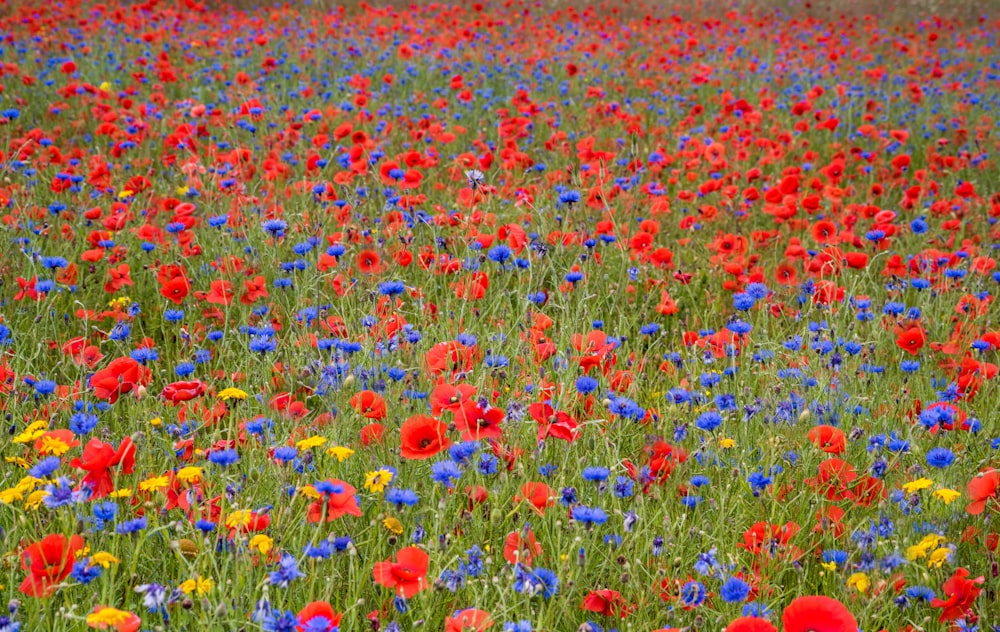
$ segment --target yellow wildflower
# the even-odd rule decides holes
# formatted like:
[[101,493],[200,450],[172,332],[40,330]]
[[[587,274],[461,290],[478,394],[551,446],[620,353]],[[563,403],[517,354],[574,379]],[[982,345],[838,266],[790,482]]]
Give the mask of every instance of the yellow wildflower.
[[946,505],[961,497],[961,492],[951,489],[942,489],[936,490],[932,495],[946,504]]
[[928,488],[933,485],[933,480],[925,478],[921,478],[907,483],[903,485],[903,490],[908,494]]
[[252,512],[245,510],[240,510],[231,513],[226,517],[225,524],[229,529],[235,529],[247,526],[253,518]]
[[156,492],[169,486],[169,476],[156,476],[145,480],[139,483],[139,487],[140,491],[149,492]]
[[25,459],[21,457],[5,457],[5,461],[23,469],[27,469],[31,467],[31,463]]
[[8,488],[9,489],[0,490],[0,503],[6,504],[10,504],[16,501],[19,501],[23,499],[24,492],[16,487]]
[[190,579],[180,584],[179,589],[185,594],[190,594],[196,591],[199,596],[202,596],[208,593],[213,587],[213,581],[209,578],[204,578],[199,576],[195,579]]
[[837,570],[837,565],[835,561],[828,562],[821,562],[821,566],[825,569],[832,572]]
[[952,552],[948,547],[942,547],[937,549],[931,554],[927,564],[928,568],[941,568]]
[[125,623],[134,616],[131,612],[125,611],[110,607],[104,607],[97,611],[87,615],[86,620],[88,626],[98,628],[116,627]]
[[16,444],[22,444],[29,443],[38,439],[48,430],[48,421],[44,420],[38,420],[29,425],[26,429],[16,436],[12,441]]
[[250,540],[249,545],[251,548],[256,550],[263,555],[267,555],[273,548],[274,544],[273,539],[264,534],[256,534]]
[[123,498],[128,498],[132,496],[133,492],[132,488],[122,488],[114,491],[109,494],[109,497],[114,499]]
[[184,483],[194,484],[200,482],[203,472],[203,468],[196,466],[186,466],[177,471],[176,475],[177,479]]
[[383,468],[378,470],[367,473],[364,486],[368,490],[374,493],[382,493],[387,486],[392,482],[393,474],[391,470]]
[[401,535],[404,530],[402,523],[396,518],[392,516],[387,516],[382,522],[383,525],[387,530],[396,535]]
[[319,499],[323,496],[316,490],[314,486],[307,485],[302,487],[299,491],[305,496],[312,499]]
[[327,440],[325,437],[315,435],[299,441],[294,445],[302,450],[307,450],[319,447],[325,444]]
[[119,192],[117,196],[119,200],[123,201],[134,195],[133,191],[126,189]]
[[39,508],[44,500],[49,494],[49,492],[45,490],[36,490],[30,494],[24,502],[24,504],[27,509],[34,510]]
[[852,574],[848,579],[846,584],[850,587],[854,587],[860,594],[866,592],[871,585],[870,580],[866,574],[862,572]]
[[231,399],[244,400],[249,396],[246,392],[238,388],[229,387],[224,389],[217,394],[218,398],[224,401],[227,401]]
[[101,551],[91,555],[91,563],[100,565],[102,568],[107,569],[114,564],[118,564],[120,560],[108,552]]
[[163,422],[162,423],[162,418],[158,417],[155,417],[149,421],[150,425],[157,427],[161,426]]
[[347,447],[341,446],[332,446],[325,451],[327,455],[335,457],[338,462],[342,462],[354,454],[354,450]]
[[719,440],[719,446],[724,449],[730,449],[735,447],[735,442],[732,438],[722,437]]
[[48,455],[61,456],[68,452],[71,447],[59,438],[48,435],[41,438],[41,443],[37,452],[42,455]]

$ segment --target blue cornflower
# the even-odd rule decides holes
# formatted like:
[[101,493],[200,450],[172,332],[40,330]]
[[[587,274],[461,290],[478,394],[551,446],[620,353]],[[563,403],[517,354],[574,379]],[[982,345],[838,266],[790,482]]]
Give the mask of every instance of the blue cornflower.
[[286,463],[294,459],[299,454],[296,448],[289,446],[282,446],[275,449],[273,455],[274,459],[284,463]]
[[736,577],[730,577],[720,588],[719,594],[723,601],[730,603],[736,603],[745,601],[750,591],[750,586],[742,580]]
[[687,608],[693,608],[702,604],[706,597],[706,590],[703,584],[697,581],[692,580],[687,582],[682,586],[680,596],[682,604]]
[[261,622],[263,632],[296,632],[299,622],[296,614],[291,611],[283,611],[272,610],[266,614]]
[[450,487],[454,487],[454,481],[457,481],[461,476],[461,470],[452,460],[434,463],[432,466],[432,480]]
[[288,554],[284,554],[279,562],[278,569],[272,572],[269,576],[269,583],[278,586],[285,589],[291,581],[306,576],[298,569],[297,560],[293,555]]
[[89,584],[100,576],[102,572],[102,568],[98,565],[90,565],[90,558],[85,558],[74,563],[71,574],[71,578],[81,584]]
[[419,501],[419,496],[411,489],[391,488],[385,491],[385,500],[390,503],[395,504],[399,510],[404,506],[411,506],[416,505]]
[[48,456],[37,462],[33,467],[29,469],[29,474],[36,478],[47,478],[58,469],[61,463],[61,458],[54,456]]
[[214,464],[224,467],[234,464],[240,460],[238,452],[235,449],[230,448],[222,450],[213,450],[208,456],[208,460]]
[[598,388],[599,384],[597,380],[588,376],[581,376],[575,381],[575,386],[578,392],[585,395],[595,391]]
[[594,466],[584,468],[582,475],[584,479],[593,482],[603,482],[609,477],[610,471],[608,467]]
[[628,498],[634,496],[634,483],[632,479],[624,476],[620,476],[615,479],[614,494],[619,498]]
[[598,507],[588,507],[580,505],[573,508],[571,513],[573,520],[582,523],[587,526],[598,525],[604,524],[609,519],[604,510]]
[[926,455],[926,461],[929,466],[937,468],[945,468],[952,464],[955,458],[955,456],[953,452],[947,448],[940,447],[929,450]]
[[717,411],[711,410],[703,413],[698,417],[695,423],[696,427],[707,432],[712,432],[722,424],[723,420],[721,415]]
[[283,237],[287,228],[287,222],[279,219],[271,219],[273,220],[268,220],[262,223],[262,228],[273,237]]

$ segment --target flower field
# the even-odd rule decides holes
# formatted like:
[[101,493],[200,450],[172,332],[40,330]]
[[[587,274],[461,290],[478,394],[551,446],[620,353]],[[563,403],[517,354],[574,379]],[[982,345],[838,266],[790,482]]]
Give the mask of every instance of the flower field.
[[592,8],[521,2],[342,9],[304,5],[242,10],[184,2],[64,2],[5,7],[0,26],[0,591],[0,632],[115,630],[634,632],[998,631],[1000,472],[997,381],[1000,187],[995,111],[1000,105],[999,20],[700,10],[685,15],[616,1]]

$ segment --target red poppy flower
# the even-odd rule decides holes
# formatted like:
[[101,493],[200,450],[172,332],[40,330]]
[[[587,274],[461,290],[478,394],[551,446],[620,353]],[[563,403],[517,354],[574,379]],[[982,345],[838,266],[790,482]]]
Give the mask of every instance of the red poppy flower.
[[846,438],[845,433],[841,430],[832,426],[826,425],[821,425],[811,429],[807,435],[808,439],[818,448],[827,453],[834,454],[841,454],[846,448]]
[[356,260],[356,266],[360,272],[368,274],[373,274],[381,271],[381,259],[377,252],[370,250],[364,250],[358,253]]
[[181,381],[171,383],[164,387],[162,394],[165,400],[175,405],[198,397],[205,392],[205,384],[199,380]]
[[111,473],[112,468],[120,466],[122,473],[131,474],[134,466],[136,448],[130,437],[126,437],[117,449],[112,445],[102,442],[96,438],[92,439],[86,444],[81,458],[76,458],[71,461],[69,466],[87,471],[80,484],[90,488],[92,499],[103,498],[112,492],[115,488]]
[[433,415],[439,415],[446,410],[454,412],[459,409],[476,395],[477,389],[473,386],[466,384],[451,385],[447,384],[439,384],[431,391],[430,400]]
[[[332,632],[338,628],[342,618],[342,614],[335,612],[333,608],[328,602],[322,601],[315,601],[308,604],[301,609],[297,615],[298,624],[296,628],[297,632],[304,632],[307,628],[311,631],[318,630],[317,622],[320,618],[325,619],[326,625],[323,632]],[[312,626],[308,625],[312,622]]]
[[364,390],[354,394],[350,400],[350,404],[357,413],[368,419],[379,420],[384,419],[387,411],[384,399],[376,393],[368,390]]
[[918,326],[912,326],[898,334],[896,341],[896,345],[904,351],[912,355],[916,355],[925,344],[926,340],[926,335],[922,328]]
[[543,551],[541,546],[537,541],[534,533],[528,528],[522,536],[521,531],[513,531],[506,536],[504,545],[503,554],[504,559],[509,563],[513,565],[519,564],[531,568],[533,557],[537,555],[541,555]]
[[835,599],[823,596],[804,596],[793,600],[785,609],[782,616],[784,632],[857,632],[858,623],[847,607]]
[[1000,472],[995,469],[989,469],[976,475],[968,484],[966,490],[967,495],[973,500],[967,505],[966,510],[970,515],[979,515],[983,513],[987,505],[990,500],[1000,498],[997,491],[1000,490]]
[[544,514],[545,509],[553,504],[551,498],[553,494],[551,489],[545,483],[539,482],[529,482],[522,485],[521,490],[521,495],[514,497],[514,502],[517,503],[526,500],[530,503],[533,509],[540,514]]
[[96,398],[108,400],[113,405],[120,397],[148,384],[151,378],[150,370],[131,358],[123,357],[114,360],[105,368],[94,373],[90,379],[90,386],[93,390]]
[[334,479],[327,479],[335,490],[330,493],[324,493],[324,500],[319,500],[311,503],[308,510],[307,521],[311,523],[317,523],[322,521],[330,522],[344,515],[350,515],[360,517],[362,513],[357,498],[355,497],[356,489],[343,481]]
[[407,599],[430,587],[426,577],[428,569],[429,557],[424,551],[416,547],[411,546],[403,549],[397,553],[395,562],[388,560],[376,563],[373,569],[373,575],[375,582],[382,586],[395,589],[396,594]]
[[363,427],[360,431],[360,439],[363,446],[367,447],[373,444],[381,444],[384,431],[384,426],[379,423],[372,423]]
[[777,632],[777,628],[766,619],[755,617],[743,617],[733,621],[725,627],[725,632]]
[[408,459],[427,459],[434,456],[451,445],[450,439],[446,436],[447,430],[447,425],[435,418],[424,415],[416,415],[406,420],[400,428],[401,446],[401,457]]
[[943,583],[942,590],[947,599],[943,600],[935,598],[931,601],[931,607],[943,609],[938,621],[943,622],[962,618],[972,606],[976,599],[983,590],[978,586],[984,582],[984,577],[979,577],[972,580],[967,579],[970,573],[966,568],[958,568],[950,578]]
[[445,632],[481,632],[492,626],[494,623],[489,613],[484,611],[473,608],[469,608],[464,610],[456,612],[453,617],[446,617],[445,622]]
[[21,555],[21,567],[29,573],[19,587],[22,593],[31,597],[47,597],[55,591],[57,585],[70,574],[76,559],[76,553],[84,548],[84,539],[77,534],[69,538],[62,534],[51,534],[26,548]]
[[607,617],[616,617],[625,618],[630,610],[629,604],[625,600],[617,591],[606,589],[601,590],[593,590],[585,597],[580,609],[597,613]]

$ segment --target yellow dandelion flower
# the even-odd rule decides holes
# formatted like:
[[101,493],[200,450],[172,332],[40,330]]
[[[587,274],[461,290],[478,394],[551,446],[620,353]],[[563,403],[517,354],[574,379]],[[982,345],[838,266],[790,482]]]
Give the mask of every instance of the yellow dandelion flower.
[[127,622],[130,618],[134,616],[131,612],[125,611],[110,607],[104,607],[97,611],[87,615],[86,620],[88,626],[102,628],[118,626]]
[[207,594],[213,587],[213,581],[209,578],[205,578],[198,576],[197,578],[187,580],[179,585],[179,589],[185,594],[190,594],[196,591],[199,596]]
[[246,392],[238,388],[232,387],[227,387],[218,393],[217,396],[220,400],[227,401],[233,399],[240,400],[244,400],[249,396]]
[[862,572],[851,574],[847,581],[847,585],[856,589],[859,593],[863,593],[867,591],[871,584],[870,580],[866,574]]
[[393,474],[391,470],[383,468],[378,470],[367,473],[364,485],[366,489],[374,493],[382,493],[387,486],[392,482]]
[[946,488],[937,490],[931,495],[943,502],[947,505],[962,496],[961,492],[951,489]]
[[203,474],[203,468],[196,466],[186,466],[177,471],[176,476],[181,482],[191,484],[200,482]]
[[128,498],[132,496],[133,492],[132,488],[121,488],[110,493],[109,497],[114,499],[123,498]]
[[336,458],[338,462],[342,462],[354,454],[354,450],[347,447],[341,446],[332,446],[326,450],[326,454]]
[[302,450],[308,450],[319,447],[325,444],[327,440],[325,437],[315,435],[299,441],[294,445]]
[[91,555],[91,563],[99,565],[106,570],[113,564],[118,564],[120,560],[108,552],[101,551]]
[[167,488],[169,485],[169,476],[155,476],[140,482],[139,487],[140,491],[149,492],[155,492]]
[[382,520],[382,524],[387,530],[396,535],[401,535],[404,530],[402,523],[396,518],[392,516],[389,516]]
[[945,546],[934,551],[930,556],[927,563],[928,568],[941,568],[951,554],[951,550]]
[[257,550],[261,555],[266,555],[273,549],[274,543],[272,538],[264,534],[256,534],[251,539],[249,543],[250,548]]
[[29,425],[26,429],[19,434],[13,439],[13,443],[18,444],[22,444],[29,443],[38,439],[47,431],[49,426],[48,421],[42,420],[38,420]]
[[910,482],[903,485],[903,490],[908,494],[927,489],[933,485],[933,480],[925,478],[921,478]]
[[730,449],[735,447],[735,442],[732,438],[722,437],[719,440],[719,446],[724,449]]

